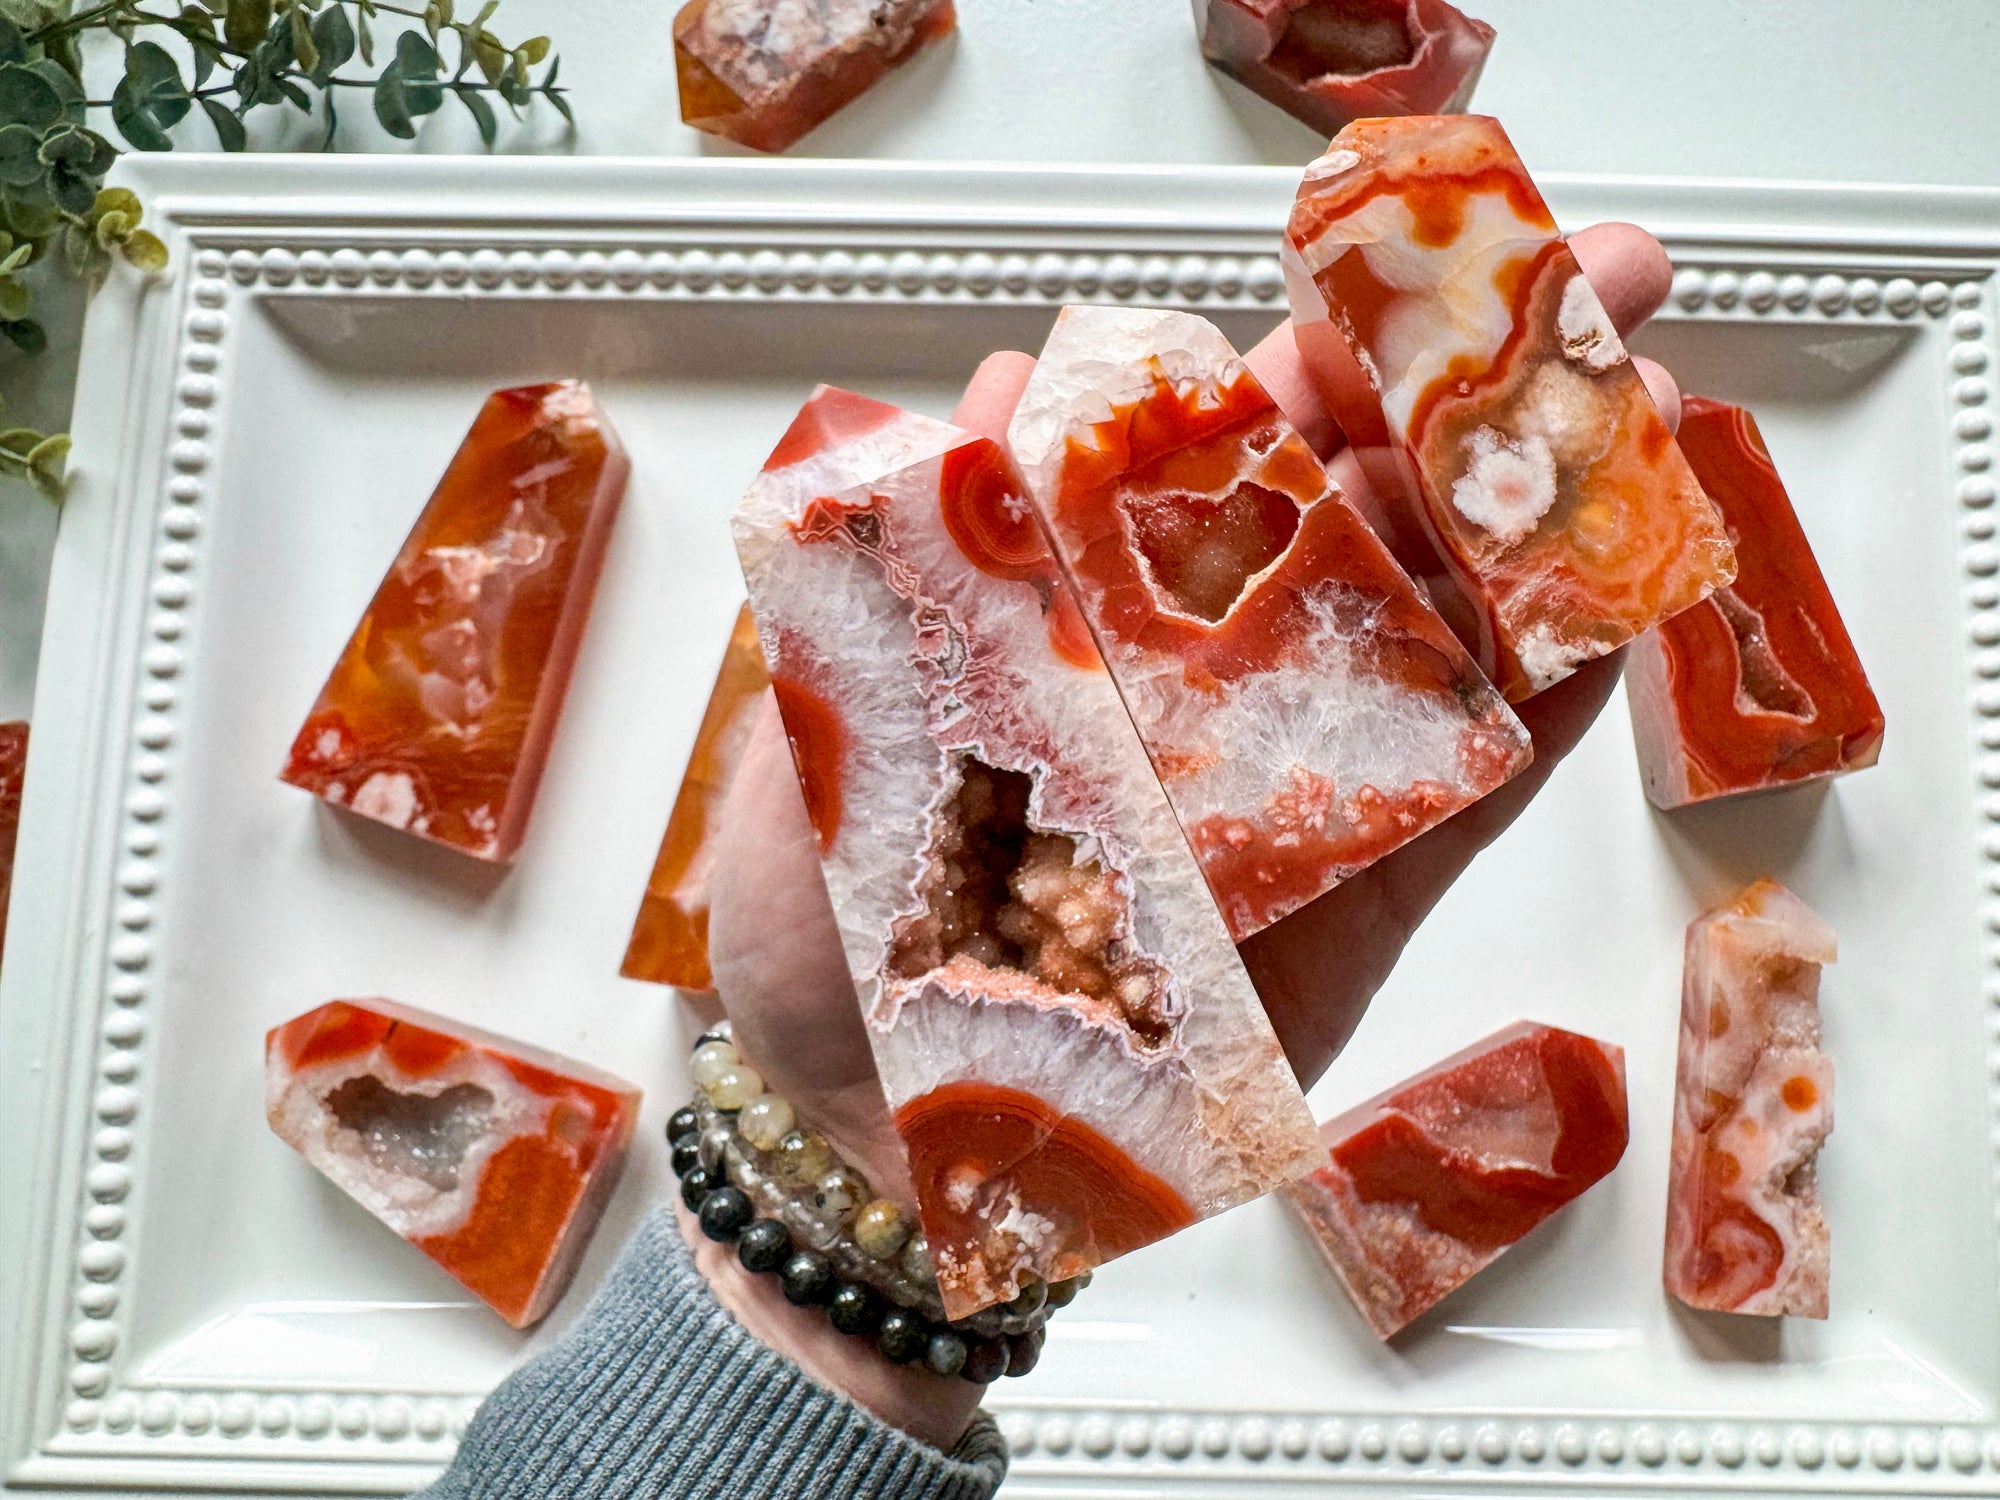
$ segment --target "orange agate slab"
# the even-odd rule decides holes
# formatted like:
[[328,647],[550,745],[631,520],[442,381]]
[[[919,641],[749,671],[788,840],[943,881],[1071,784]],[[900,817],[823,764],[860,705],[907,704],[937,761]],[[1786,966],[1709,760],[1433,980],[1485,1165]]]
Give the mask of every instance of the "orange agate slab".
[[508,863],[521,842],[568,685],[630,465],[587,384],[567,381],[498,391],[489,397],[364,614],[293,744],[282,778],[335,805],[488,861]]
[[673,39],[682,120],[690,126],[765,152],[780,152],[875,84],[884,73],[907,60],[926,43],[947,36],[956,26],[952,0],[687,0],[674,18]]
[[1062,1280],[1273,1188],[1313,1167],[1320,1153],[1309,1111],[1007,454],[986,437],[822,386],[749,489],[734,522],[750,600],[822,854],[822,867],[888,1103],[906,1148],[946,1313],[961,1318],[1043,1281]]
[[620,970],[626,977],[701,991],[713,989],[707,946],[709,905],[708,888],[720,815],[769,679],[748,605],[739,612],[687,765]]
[[1390,544],[1509,701],[1520,701],[1694,604],[1734,577],[1735,563],[1724,526],[1652,402],[1611,322],[1501,127],[1489,118],[1432,116],[1361,121],[1344,129],[1304,174],[1282,250],[1299,348],[1307,369],[1382,500]]
[[1884,717],[1753,416],[1741,407],[1699,397],[1685,397],[1678,440],[1699,482],[1724,515],[1739,565],[1735,581],[1633,643],[1624,676],[1648,799],[1663,809],[1838,774],[1876,764],[1885,730]]
[[272,1130],[346,1193],[518,1328],[542,1319],[565,1290],[614,1187],[638,1114],[640,1094],[632,1085],[596,1069],[386,1000],[333,1001],[268,1032],[266,1040],[266,1111]]
[[1833,1125],[1832,1061],[1822,1052],[1818,995],[1821,967],[1837,958],[1835,935],[1824,921],[1784,886],[1766,878],[1691,923],[1687,930],[1664,1267],[1665,1290],[1691,1307],[1755,1315],[1824,1318],[1828,1313],[1829,1234],[1816,1181],[1816,1158]]
[[1529,735],[1217,329],[1193,314],[1145,309],[1069,307],[1059,317],[1015,415],[1009,441],[1095,637],[1234,937],[1244,940],[1502,784],[1532,759]]
[[1321,1126],[1326,1163],[1283,1195],[1378,1338],[1389,1338],[1497,1259],[1504,1251],[1611,1171],[1623,1155],[1629,1135],[1623,1050],[1572,1032],[1519,1022]]
[[5,937],[23,789],[29,726],[24,722],[0,723],[0,956],[4,956]]
[[1204,55],[1224,71],[1322,134],[1331,135],[1356,119],[1413,114],[1449,114],[1465,108],[1494,41],[1494,29],[1442,0],[1193,0]]

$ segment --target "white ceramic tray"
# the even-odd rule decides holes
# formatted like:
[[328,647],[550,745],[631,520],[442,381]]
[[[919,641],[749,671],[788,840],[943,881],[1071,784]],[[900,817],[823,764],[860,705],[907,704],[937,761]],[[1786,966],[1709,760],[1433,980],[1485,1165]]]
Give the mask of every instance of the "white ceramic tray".
[[[0,1441],[10,1484],[57,1492],[216,1489],[334,1494],[407,1490],[445,1459],[481,1391],[576,1312],[666,1171],[657,1127],[679,1100],[680,1023],[666,993],[615,976],[629,923],[739,588],[722,518],[804,390],[823,377],[941,413],[981,352],[1036,344],[1064,299],[1159,301],[1212,313],[1245,345],[1280,314],[1274,243],[1290,172],[212,159],[140,162],[132,175],[174,246],[167,278],[114,280],[92,313],[79,398],[77,475],[57,554],[0,1023]],[[1642,341],[1690,386],[1755,404],[1890,716],[1883,765],[1838,785],[1664,819],[1647,811],[1617,704],[1536,807],[1441,907],[1314,1100],[1326,1114],[1501,1023],[1528,1015],[1620,1041],[1630,1054],[1633,1144],[1619,1172],[1388,1349],[1369,1339],[1275,1204],[1257,1203],[1121,1262],[1056,1326],[1040,1370],[995,1392],[1022,1495],[1525,1491],[1992,1492],[2000,1480],[2000,1254],[1996,1245],[1994,1076],[2000,981],[2000,561],[1991,470],[2000,195],[1626,182],[1551,183],[1564,222],[1631,216],[1659,230],[1680,266],[1672,305]],[[503,878],[317,807],[274,775],[313,691],[485,390],[570,373],[595,381],[634,454],[635,476],[533,828],[518,868]],[[332,1190],[265,1131],[258,1092],[261,1031],[330,995],[388,992],[615,1067],[649,1088],[643,1143],[576,1290],[542,1334],[518,1338]],[[1835,1236],[1833,1316],[1825,1325],[1739,1321],[1679,1312],[1657,1290],[1681,926],[1702,906],[1758,873],[1781,876],[1832,918],[1845,952],[1825,991],[1841,1108],[1822,1174]]]

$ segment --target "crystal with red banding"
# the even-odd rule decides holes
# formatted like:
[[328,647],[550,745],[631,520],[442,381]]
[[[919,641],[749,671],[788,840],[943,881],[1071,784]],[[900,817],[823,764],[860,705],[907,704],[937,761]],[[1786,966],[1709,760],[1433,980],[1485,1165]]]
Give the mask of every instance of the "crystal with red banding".
[[1234,937],[1247,938],[1496,788],[1528,764],[1533,750],[1527,733],[1214,325],[1188,313],[1072,306],[1061,313],[1015,414],[1009,441],[1097,641]]
[[821,851],[823,871],[889,1104],[906,1148],[946,1310],[955,1318],[1086,1269],[1257,1195],[1312,1168],[1320,1152],[1308,1110],[1012,465],[993,441],[908,412],[823,386],[810,400],[743,500],[734,525],[752,606]]
[[1301,357],[1323,400],[1349,440],[1381,503],[1385,538],[1501,691],[1517,703],[1700,601],[1735,575],[1727,531],[1653,404],[1612,323],[1502,129],[1491,118],[1426,116],[1362,121],[1343,130],[1305,172],[1281,250]]
[[4,948],[23,789],[29,726],[24,721],[0,723],[0,956],[4,956]]
[[1833,1063],[1822,1050],[1818,993],[1822,965],[1836,960],[1836,937],[1826,922],[1780,883],[1765,878],[1693,922],[1687,930],[1664,1268],[1665,1290],[1691,1307],[1753,1315],[1825,1318],[1828,1312],[1830,1240],[1816,1178],[1816,1159],[1833,1123]]
[[519,1329],[539,1321],[563,1293],[614,1188],[639,1110],[639,1090],[605,1072],[390,1001],[373,999],[330,1002],[270,1031],[266,1039],[266,1113],[272,1130],[346,1193]]
[[1371,1330],[1386,1340],[1415,1320],[1612,1170],[1624,1153],[1629,1134],[1623,1049],[1575,1033],[1525,1022],[1506,1029],[1321,1126],[1329,1160],[1312,1175],[1283,1194]]
[[1728,524],[1739,567],[1735,581],[1633,643],[1624,675],[1644,785],[1653,804],[1669,809],[1719,797],[1832,776],[1873,765],[1879,756],[1886,721],[1753,416],[1743,408],[1701,397],[1685,397],[1678,441],[1694,472]]
[[1412,114],[1449,114],[1463,109],[1471,96],[1494,40],[1494,29],[1442,0],[1193,0],[1203,54],[1224,71],[1320,133],[1330,135],[1357,119]]
[[523,837],[585,626],[630,464],[588,386],[566,381],[501,390],[489,397],[357,626],[292,746],[282,779],[352,812],[496,864],[511,861]]
[[720,815],[769,680],[748,605],[739,611],[652,870],[620,971],[626,977],[697,991],[713,989],[707,946],[709,905],[708,888]]

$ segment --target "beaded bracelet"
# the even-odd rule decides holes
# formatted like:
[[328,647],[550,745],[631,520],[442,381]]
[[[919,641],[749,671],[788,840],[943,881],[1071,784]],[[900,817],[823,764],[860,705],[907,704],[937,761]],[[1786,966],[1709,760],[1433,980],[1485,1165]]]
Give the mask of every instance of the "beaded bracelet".
[[894,1200],[873,1196],[864,1176],[837,1157],[823,1136],[798,1128],[789,1102],[764,1090],[763,1080],[738,1052],[727,1021],[699,1037],[689,1064],[698,1097],[669,1120],[667,1134],[683,1200],[710,1239],[736,1245],[739,1260],[750,1272],[778,1274],[784,1296],[796,1306],[825,1308],[834,1327],[844,1334],[872,1338],[881,1354],[900,1365],[920,1361],[933,1372],[987,1384],[1004,1374],[1026,1375],[1039,1358],[1046,1319],[1089,1281],[1089,1274],[1054,1284],[1034,1283],[1010,1302],[956,1321],[946,1319],[925,1239]]

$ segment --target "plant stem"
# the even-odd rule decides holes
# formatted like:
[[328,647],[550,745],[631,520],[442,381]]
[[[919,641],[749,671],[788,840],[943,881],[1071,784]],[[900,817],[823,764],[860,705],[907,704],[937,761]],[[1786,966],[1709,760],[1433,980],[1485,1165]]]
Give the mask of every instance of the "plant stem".
[[50,23],[27,34],[24,40],[31,42],[45,42],[91,26],[101,17],[126,9],[131,0],[106,0],[106,2],[75,14],[61,21]]

